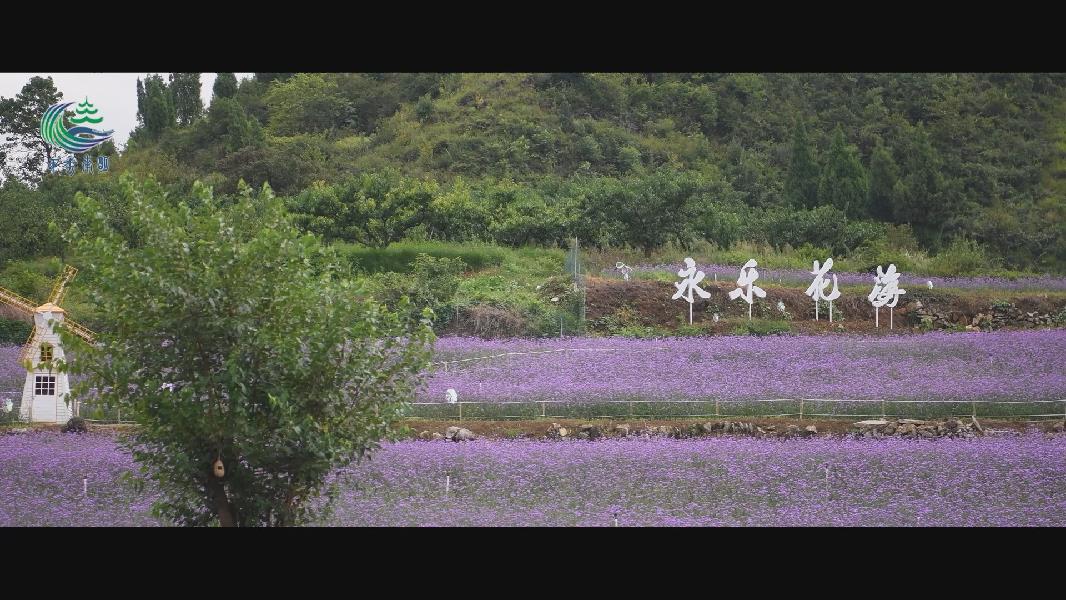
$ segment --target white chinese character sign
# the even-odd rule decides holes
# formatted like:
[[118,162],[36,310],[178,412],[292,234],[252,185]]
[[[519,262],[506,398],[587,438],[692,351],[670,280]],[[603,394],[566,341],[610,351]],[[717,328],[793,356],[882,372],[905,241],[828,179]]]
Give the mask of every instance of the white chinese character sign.
[[729,297],[732,301],[738,298],[743,298],[749,305],[749,322],[752,318],[752,313],[753,295],[762,298],[766,297],[765,291],[761,288],[753,284],[759,277],[758,271],[754,268],[758,265],[755,259],[749,259],[742,268],[737,283],[738,288],[733,290],[729,293]]
[[624,281],[629,281],[630,275],[633,269],[629,266],[620,261],[616,263],[616,268],[622,273]]
[[814,259],[812,274],[815,278],[804,294],[813,298],[815,303],[816,313],[816,320],[819,320],[819,300],[825,300],[829,302],[829,320],[831,324],[833,320],[833,300],[840,297],[840,293],[838,289],[836,274],[832,275],[833,284],[832,291],[828,294],[825,293],[825,288],[830,284],[825,278],[827,273],[832,268],[833,262],[832,258],[828,258],[823,265],[819,266],[819,261]]
[[678,290],[671,298],[675,300],[684,297],[689,303],[689,308],[690,326],[693,321],[692,308],[694,301],[693,291],[695,291],[701,298],[705,299],[709,298],[711,294],[697,285],[705,278],[705,273],[701,270],[697,270],[693,259],[689,257],[684,259],[685,267],[678,272],[678,276],[685,278],[680,282],[673,283]]
[[882,266],[878,265],[875,284],[868,298],[875,308],[875,326],[879,327],[879,308],[887,305],[890,309],[890,329],[893,329],[893,318],[894,308],[898,302],[899,296],[907,292],[898,287],[899,274],[894,264],[890,264],[887,271],[882,270]]

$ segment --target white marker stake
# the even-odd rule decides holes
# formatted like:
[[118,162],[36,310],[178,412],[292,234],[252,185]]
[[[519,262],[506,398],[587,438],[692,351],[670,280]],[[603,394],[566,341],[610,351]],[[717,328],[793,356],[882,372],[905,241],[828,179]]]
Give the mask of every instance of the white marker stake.
[[816,313],[816,321],[820,320],[819,319],[819,303],[817,299],[815,299]]
[[87,497],[87,478],[83,478],[83,495]]
[[833,321],[833,303],[831,300],[829,303],[829,318],[831,324]]

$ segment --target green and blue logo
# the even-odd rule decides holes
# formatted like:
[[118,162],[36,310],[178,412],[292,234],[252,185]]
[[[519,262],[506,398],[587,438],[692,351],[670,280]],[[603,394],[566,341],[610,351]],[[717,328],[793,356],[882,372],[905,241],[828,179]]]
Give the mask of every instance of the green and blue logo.
[[111,139],[114,131],[100,131],[83,124],[88,123],[94,125],[101,123],[104,118],[95,116],[98,111],[86,98],[84,102],[77,103],[76,116],[69,120],[77,126],[66,128],[63,122],[65,110],[76,102],[62,102],[54,104],[46,110],[42,118],[40,132],[43,139],[48,143],[60,149],[73,153],[83,153]]

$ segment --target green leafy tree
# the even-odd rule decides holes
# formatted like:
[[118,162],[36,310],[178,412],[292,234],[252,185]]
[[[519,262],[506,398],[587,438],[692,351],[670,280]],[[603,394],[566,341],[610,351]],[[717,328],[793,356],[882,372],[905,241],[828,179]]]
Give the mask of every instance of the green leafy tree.
[[57,253],[61,240],[50,231],[48,224],[55,218],[55,207],[48,205],[44,195],[28,187],[20,181],[10,178],[5,180],[0,188],[0,215],[4,215],[0,222],[0,268],[8,261]]
[[804,123],[800,121],[794,128],[789,172],[785,184],[785,197],[793,206],[803,208],[812,208],[818,204],[818,183],[819,173]]
[[177,122],[182,126],[188,126],[203,115],[203,103],[201,97],[201,88],[200,73],[170,73],[170,89],[172,94]]
[[647,177],[623,179],[602,179],[588,194],[584,219],[612,224],[610,237],[616,242],[641,249],[646,256],[671,240],[686,245],[697,235],[699,211],[701,207],[700,194],[701,181],[698,175],[680,172],[670,168],[661,168]]
[[379,289],[376,295],[391,309],[398,310],[402,305],[413,317],[428,307],[432,312],[438,325],[446,324],[452,312],[451,309],[461,281],[461,275],[466,269],[466,265],[461,258],[434,257],[420,252],[408,272],[387,272],[374,275],[374,279]]
[[838,125],[834,133],[819,182],[818,197],[821,204],[834,206],[850,218],[860,218],[866,215],[867,211],[868,182],[866,173],[860,161],[857,148],[846,143],[842,128]]
[[148,76],[144,84],[145,95],[144,102],[143,121],[145,129],[151,139],[156,139],[166,130],[172,128],[175,124],[177,116],[173,97],[170,89],[162,77],[157,74]]
[[892,221],[896,199],[896,184],[899,178],[899,169],[890,151],[884,146],[880,144],[875,148],[870,160],[869,183],[869,199],[868,204],[871,217],[883,221]]
[[238,87],[238,82],[235,73],[217,73],[212,90],[213,94],[213,98],[232,98],[237,95]]
[[384,171],[379,173],[367,173],[333,185],[317,182],[290,200],[289,204],[297,223],[309,231],[317,233],[328,239],[339,239],[356,242],[373,247],[384,247],[401,240],[410,229],[427,221],[434,196],[440,192],[436,183],[413,180],[400,176],[396,171]]
[[0,168],[5,176],[18,178],[27,182],[38,182],[46,172],[50,161],[64,153],[46,142],[40,137],[41,118],[47,108],[61,100],[63,95],[57,90],[51,77],[45,78],[34,76],[14,98],[0,98]]
[[145,124],[146,102],[146,94],[144,84],[140,78],[138,77],[136,81],[137,111],[137,120],[142,126]]
[[257,120],[250,117],[235,99],[219,96],[214,99],[209,109],[207,117],[207,130],[209,134],[227,153],[236,151],[246,146],[259,142],[263,140],[263,131]]
[[943,174],[943,162],[939,154],[932,145],[924,126],[920,125],[909,129],[902,141],[901,177],[896,184],[895,193],[896,201],[893,212],[896,222],[910,224],[919,240],[927,244],[939,244],[950,221],[957,217],[957,196]]
[[91,297],[101,322],[95,347],[81,347],[77,370],[87,377],[76,393],[99,390],[139,426],[126,443],[148,477],[162,493],[154,508],[158,516],[182,525],[277,526],[301,524],[318,516],[331,497],[326,476],[371,452],[383,437],[389,437],[427,367],[432,336],[426,312],[418,322],[387,311],[338,276],[336,256],[312,236],[298,233],[266,185],[258,197],[245,187],[233,204],[223,209],[203,184],[194,186],[190,202],[168,200],[155,182],[138,185],[126,179],[133,201],[130,220],[145,242],[135,249],[107,225],[95,200],[82,196],[78,199],[85,223],[69,232],[92,282]]
[[327,131],[342,125],[348,111],[349,104],[340,93],[337,83],[330,77],[319,74],[301,73],[287,80],[276,82],[272,85],[264,98],[270,113],[270,128],[277,135],[289,135]]

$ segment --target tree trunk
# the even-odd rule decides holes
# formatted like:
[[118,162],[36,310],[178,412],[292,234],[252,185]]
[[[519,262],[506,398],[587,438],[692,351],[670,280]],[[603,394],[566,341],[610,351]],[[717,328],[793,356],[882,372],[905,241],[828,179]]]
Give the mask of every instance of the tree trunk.
[[229,502],[223,484],[210,473],[208,480],[207,487],[212,496],[215,507],[215,511],[222,527],[236,527],[237,525],[232,506]]

